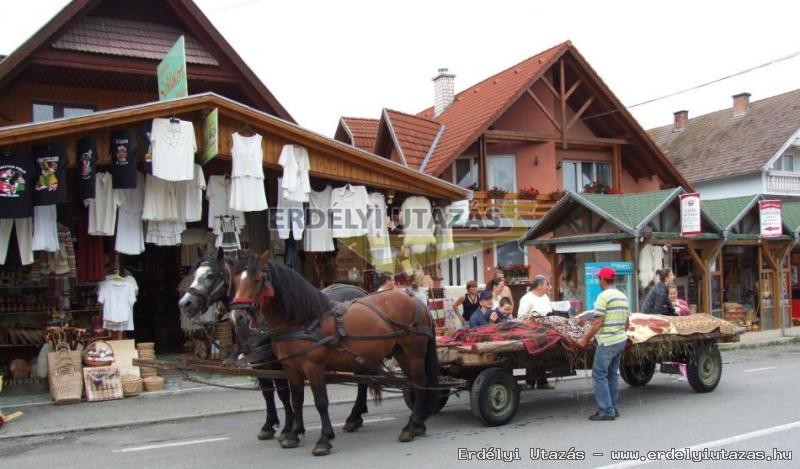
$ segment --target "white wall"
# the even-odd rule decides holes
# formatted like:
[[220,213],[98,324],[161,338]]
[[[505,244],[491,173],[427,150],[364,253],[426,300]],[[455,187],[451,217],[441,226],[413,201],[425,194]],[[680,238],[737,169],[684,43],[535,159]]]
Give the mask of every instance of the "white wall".
[[693,183],[693,187],[700,193],[702,198],[709,200],[742,196],[763,193],[761,172],[750,175]]

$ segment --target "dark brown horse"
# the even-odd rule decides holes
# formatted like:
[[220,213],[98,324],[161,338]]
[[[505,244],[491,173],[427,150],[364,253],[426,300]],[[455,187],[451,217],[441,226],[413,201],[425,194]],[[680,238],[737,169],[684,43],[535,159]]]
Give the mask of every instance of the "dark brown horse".
[[415,406],[409,421],[400,434],[400,442],[410,441],[426,432],[425,421],[431,409],[429,404],[439,393],[425,388],[438,385],[439,365],[435,345],[433,320],[426,306],[404,291],[393,290],[355,300],[345,308],[335,308],[328,298],[296,272],[280,264],[270,261],[268,251],[259,257],[251,256],[238,263],[233,280],[235,294],[231,307],[257,310],[262,313],[271,331],[273,350],[285,369],[291,390],[294,424],[281,445],[286,448],[299,446],[299,435],[305,433],[302,412],[304,379],[309,381],[322,424],[321,435],[312,452],[315,456],[329,454],[334,433],[329,416],[325,371],[365,372],[374,373],[386,357],[395,357],[411,383],[415,394]]

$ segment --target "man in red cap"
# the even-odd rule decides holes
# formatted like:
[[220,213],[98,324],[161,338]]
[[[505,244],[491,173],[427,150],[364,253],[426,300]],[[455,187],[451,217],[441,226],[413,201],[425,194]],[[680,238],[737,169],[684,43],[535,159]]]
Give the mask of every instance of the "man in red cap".
[[615,287],[616,272],[611,267],[603,267],[597,273],[602,291],[596,300],[594,307],[595,319],[586,335],[577,341],[577,345],[582,348],[586,348],[591,339],[595,338],[597,344],[594,355],[592,373],[593,387],[599,410],[588,418],[594,421],[613,420],[620,415],[617,408],[618,398],[618,373],[621,357],[627,341],[627,331],[629,314],[629,303],[627,297]]

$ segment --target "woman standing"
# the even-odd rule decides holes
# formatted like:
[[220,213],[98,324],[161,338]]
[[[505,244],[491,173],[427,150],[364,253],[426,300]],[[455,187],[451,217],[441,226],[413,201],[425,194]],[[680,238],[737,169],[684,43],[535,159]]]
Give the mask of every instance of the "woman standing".
[[454,302],[453,306],[456,310],[461,305],[463,305],[463,309],[462,316],[465,322],[469,322],[471,316],[480,306],[478,296],[478,283],[474,280],[469,280],[466,285],[467,291],[465,295],[459,298]]
[[641,307],[641,312],[649,314],[659,314],[673,316],[677,315],[669,299],[669,293],[668,288],[673,284],[675,276],[669,268],[656,271],[656,275],[659,280],[651,289],[648,293]]

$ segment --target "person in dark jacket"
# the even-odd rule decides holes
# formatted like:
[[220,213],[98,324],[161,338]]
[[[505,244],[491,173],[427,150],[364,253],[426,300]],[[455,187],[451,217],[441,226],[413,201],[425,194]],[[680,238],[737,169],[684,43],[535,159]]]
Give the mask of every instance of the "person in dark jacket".
[[656,274],[658,280],[648,293],[645,298],[641,306],[641,313],[656,314],[676,316],[675,310],[669,299],[669,288],[673,283],[675,277],[671,269],[656,270]]
[[480,307],[472,315],[469,321],[469,328],[477,327],[489,324],[491,315],[493,311],[492,308],[492,294],[488,291],[482,291],[479,295],[479,301]]

